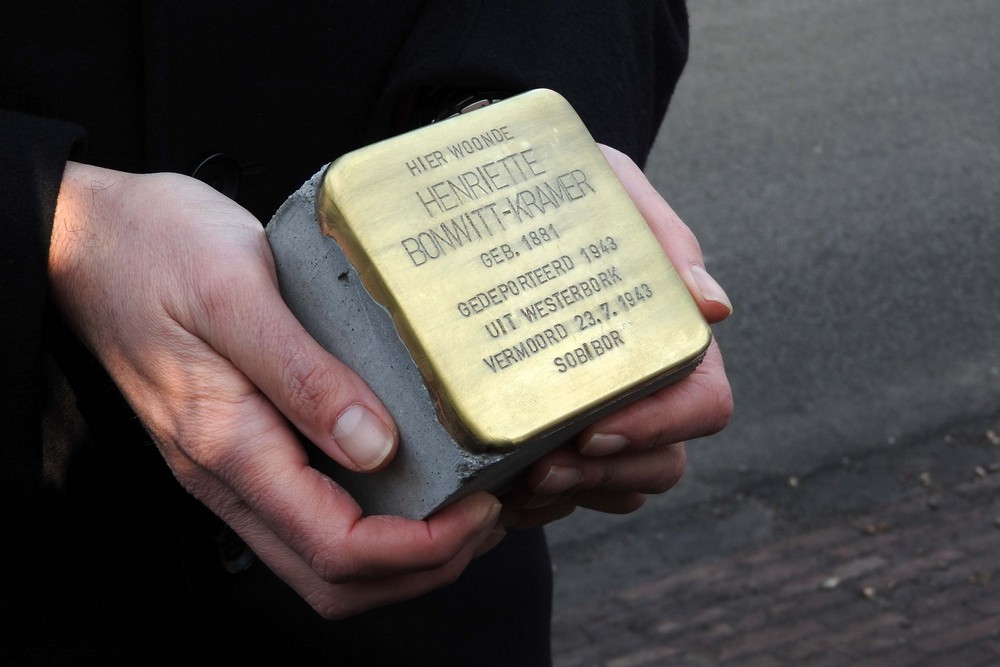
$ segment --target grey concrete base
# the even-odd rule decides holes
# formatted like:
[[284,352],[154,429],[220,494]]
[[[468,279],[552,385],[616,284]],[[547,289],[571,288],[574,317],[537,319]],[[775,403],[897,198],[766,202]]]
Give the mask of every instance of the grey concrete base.
[[497,491],[533,461],[569,436],[559,433],[508,453],[471,453],[455,443],[437,419],[434,403],[409,352],[399,339],[389,313],[371,297],[336,242],[321,233],[314,212],[314,194],[322,178],[323,169],[285,202],[267,226],[267,236],[272,247],[282,296],[306,329],[324,348],[355,370],[371,387],[396,420],[401,436],[401,447],[388,469],[370,475],[349,472],[320,455],[313,464],[348,490],[368,514],[391,514],[422,519],[446,504],[477,490]]

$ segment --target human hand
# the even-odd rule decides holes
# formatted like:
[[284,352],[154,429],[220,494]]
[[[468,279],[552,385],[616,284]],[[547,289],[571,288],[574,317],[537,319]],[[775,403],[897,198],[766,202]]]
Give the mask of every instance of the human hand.
[[310,465],[295,428],[343,467],[372,472],[389,464],[399,441],[392,419],[365,383],[306,334],[282,300],[263,226],[248,212],[199,181],[174,174],[133,175],[70,162],[60,191],[50,251],[49,274],[54,296],[66,318],[107,369],[147,429],[179,482],[234,529],[258,557],[324,617],[334,619],[414,596],[455,580],[472,558],[494,546],[504,534],[497,524],[500,502],[484,492],[469,496],[422,522],[384,516],[363,517],[360,508],[346,492]]
[[[548,523],[572,513],[578,506],[611,513],[630,513],[643,505],[649,494],[660,494],[672,488],[682,475],[686,459],[684,441],[713,434],[726,426],[733,410],[732,396],[718,345],[713,340],[701,364],[688,377],[630,405],[588,427],[570,444],[551,452],[534,463],[510,493],[504,497],[503,521],[510,528],[524,528]],[[613,148],[601,146],[602,151],[695,299],[708,323],[720,322],[733,312],[724,290],[706,273],[700,247],[695,236],[663,199],[631,159]]]

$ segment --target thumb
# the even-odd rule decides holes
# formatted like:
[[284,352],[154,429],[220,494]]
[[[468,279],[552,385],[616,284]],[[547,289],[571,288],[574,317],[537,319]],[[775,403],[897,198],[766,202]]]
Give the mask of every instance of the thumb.
[[612,148],[602,145],[601,150],[663,249],[692,294],[702,314],[710,324],[725,320],[733,311],[733,307],[724,290],[706,270],[700,246],[695,236],[646,178],[640,168],[626,155]]
[[334,357],[312,338],[288,308],[280,295],[271,252],[262,228],[258,223],[253,231],[240,234],[229,244],[244,247],[235,251],[240,261],[216,261],[210,269],[199,273],[193,287],[198,293],[193,302],[198,305],[185,311],[183,324],[195,335],[205,341],[251,381],[302,434],[340,465],[355,471],[376,471],[389,464],[398,446],[398,432],[391,416],[365,382],[346,365]]
[[396,452],[398,434],[391,416],[367,385],[348,367],[325,350],[305,331],[281,299],[274,283],[247,313],[230,312],[221,320],[214,320],[213,344],[235,364],[308,439],[341,465],[355,471],[375,471],[387,466]]

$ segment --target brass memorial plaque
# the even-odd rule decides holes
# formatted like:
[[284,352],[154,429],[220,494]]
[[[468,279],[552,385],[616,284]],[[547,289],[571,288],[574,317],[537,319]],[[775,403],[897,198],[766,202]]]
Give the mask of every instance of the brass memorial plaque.
[[580,119],[564,99],[550,90],[535,90],[346,154],[328,167],[316,202],[323,232],[337,240],[372,296],[387,309],[437,403],[441,422],[457,443],[472,451],[511,449],[590,418],[669,383],[701,361],[712,334],[687,290]]

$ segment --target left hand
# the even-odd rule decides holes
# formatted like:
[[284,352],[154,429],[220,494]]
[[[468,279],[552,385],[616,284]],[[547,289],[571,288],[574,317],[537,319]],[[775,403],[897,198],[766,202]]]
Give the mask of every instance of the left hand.
[[[688,377],[630,405],[588,427],[570,444],[559,448],[535,462],[504,501],[503,521],[511,528],[525,528],[545,524],[572,513],[579,506],[610,513],[630,513],[644,504],[649,494],[660,494],[672,488],[682,476],[686,458],[684,441],[719,432],[729,421],[733,408],[732,395],[718,345],[713,340],[700,366]],[[711,325],[731,315],[732,308],[724,291],[707,273],[698,241],[631,159],[614,149],[601,145],[602,151],[692,294],[702,314]]]
[[[338,619],[420,595],[453,582],[473,558],[495,546],[504,533],[497,521],[501,505],[490,493],[471,494],[424,521],[388,516],[367,516],[348,493],[312,466],[299,434],[304,435],[340,466],[363,473],[383,469],[397,452],[398,434],[391,416],[364,381],[312,339],[283,302],[263,226],[247,211],[198,180],[176,174],[131,174],[71,161],[64,172],[53,227],[49,263],[51,292],[67,321],[101,361],[146,428],[179,483],[234,530],[258,558],[325,619]],[[115,474],[131,473],[119,466]]]

